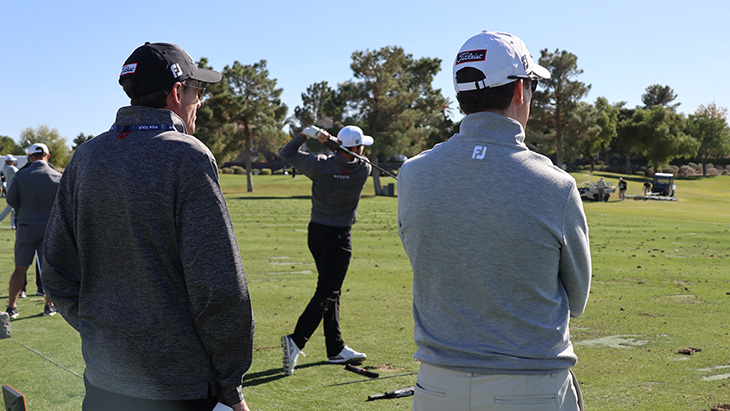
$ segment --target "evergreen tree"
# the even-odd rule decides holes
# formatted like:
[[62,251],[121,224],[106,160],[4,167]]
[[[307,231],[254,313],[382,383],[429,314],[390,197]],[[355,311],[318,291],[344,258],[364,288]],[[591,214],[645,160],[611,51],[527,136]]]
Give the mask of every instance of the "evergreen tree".
[[554,142],[556,165],[561,167],[563,163],[563,143],[564,131],[570,127],[571,118],[574,117],[579,101],[587,94],[591,86],[573,79],[584,72],[577,65],[577,56],[566,51],[555,50],[552,54],[546,49],[542,49],[539,64],[548,69],[551,74],[551,79],[540,79],[541,89],[534,93],[533,98],[535,113],[535,119],[529,123],[537,126],[536,133],[551,136]]
[[707,164],[710,158],[722,158],[730,154],[730,128],[727,123],[721,110],[712,110],[701,106],[695,114],[689,116],[687,123],[687,133],[700,143],[697,153],[703,167],[703,175],[707,176]]
[[276,87],[277,80],[270,78],[265,59],[247,66],[236,61],[230,66],[225,66],[222,72],[223,80],[209,87],[211,95],[205,101],[200,118],[201,140],[215,148],[218,154],[225,158],[243,152],[247,174],[248,192],[254,191],[252,176],[252,163],[251,154],[254,148],[274,150],[284,143],[286,135],[282,130],[288,107],[280,101],[282,89]]
[[649,108],[655,105],[659,105],[675,111],[680,104],[681,103],[669,104],[677,98],[677,94],[668,86],[662,86],[658,84],[648,86],[647,88],[642,96],[642,101],[646,107],[643,108]]
[[699,144],[696,140],[684,133],[685,127],[685,118],[671,109],[660,105],[654,105],[649,108],[636,110],[633,114],[632,118],[624,123],[620,129],[625,138],[633,140],[632,146],[649,159],[655,172],[659,170],[659,167],[665,165],[674,158],[692,156],[696,154]]
[[[395,154],[411,155],[423,150],[431,139],[434,131],[443,132],[444,110],[449,105],[439,89],[434,90],[432,86],[433,78],[440,70],[441,59],[435,58],[425,58],[415,59],[400,47],[390,46],[375,50],[357,51],[353,53],[351,66],[355,79],[340,85],[340,89],[343,100],[346,104],[344,123],[359,125],[368,134],[374,137],[375,143],[370,149],[370,160],[377,165],[380,158],[385,159]],[[383,194],[378,172],[373,173],[376,194]]]

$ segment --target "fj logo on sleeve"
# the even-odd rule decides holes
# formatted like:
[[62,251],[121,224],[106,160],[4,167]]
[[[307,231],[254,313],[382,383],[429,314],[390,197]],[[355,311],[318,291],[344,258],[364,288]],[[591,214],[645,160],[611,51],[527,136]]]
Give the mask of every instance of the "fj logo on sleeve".
[[473,159],[480,159],[478,160],[484,159],[486,155],[487,147],[485,146],[475,146],[473,151],[472,158]]

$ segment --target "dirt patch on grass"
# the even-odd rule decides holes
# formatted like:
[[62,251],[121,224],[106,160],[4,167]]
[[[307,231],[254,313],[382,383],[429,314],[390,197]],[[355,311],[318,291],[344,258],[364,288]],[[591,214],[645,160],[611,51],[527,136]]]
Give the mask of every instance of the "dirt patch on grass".
[[647,340],[638,339],[636,335],[614,335],[616,336],[611,336],[576,342],[576,345],[597,346],[606,346],[612,348],[628,348],[644,346],[650,342]]
[[671,295],[661,296],[653,298],[654,301],[664,303],[678,304],[695,305],[699,305],[704,303],[697,295],[693,294],[679,294],[675,295]]
[[373,369],[379,372],[402,372],[406,370],[405,368],[400,367],[396,367],[390,364],[386,363],[387,364],[382,364],[376,365]]
[[730,404],[719,404],[715,406],[714,406],[708,410],[703,410],[706,411],[730,411]]

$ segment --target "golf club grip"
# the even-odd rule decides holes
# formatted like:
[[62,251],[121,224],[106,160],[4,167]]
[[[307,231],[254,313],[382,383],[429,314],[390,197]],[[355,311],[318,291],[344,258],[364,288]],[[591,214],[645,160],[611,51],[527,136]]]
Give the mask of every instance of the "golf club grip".
[[332,138],[329,138],[324,144],[331,150],[334,152],[336,152],[340,147],[338,143],[337,145],[337,141]]
[[409,387],[407,388],[399,389],[397,390],[389,391],[385,392],[386,398],[397,398],[409,396],[414,395],[415,391],[415,387]]
[[345,367],[346,370],[354,372],[372,378],[377,378],[379,377],[379,373],[372,372],[364,369],[362,368],[356,367],[348,363]]

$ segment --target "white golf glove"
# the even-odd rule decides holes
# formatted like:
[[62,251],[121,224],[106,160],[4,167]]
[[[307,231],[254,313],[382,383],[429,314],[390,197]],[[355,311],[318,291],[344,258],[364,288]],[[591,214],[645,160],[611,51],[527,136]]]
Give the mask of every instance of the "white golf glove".
[[315,126],[309,126],[302,130],[302,134],[310,138],[317,138],[322,134],[322,130],[319,128]]

